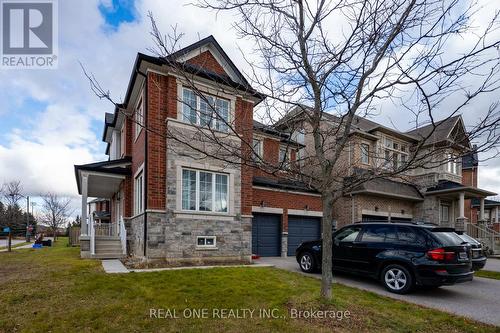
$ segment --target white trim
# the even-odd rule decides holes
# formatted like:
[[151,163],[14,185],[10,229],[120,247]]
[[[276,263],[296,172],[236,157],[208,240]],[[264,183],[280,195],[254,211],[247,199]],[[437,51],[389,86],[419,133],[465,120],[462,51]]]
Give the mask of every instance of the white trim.
[[252,212],[260,213],[279,214],[283,214],[283,209],[281,208],[263,207],[257,206],[252,206]]
[[[139,168],[136,171],[133,177],[133,212],[136,216],[141,214],[145,212],[146,208],[145,206],[144,208],[144,198],[146,197],[144,192],[146,179],[145,181],[144,165],[144,161]],[[138,206],[137,199],[137,178],[139,175],[142,177],[141,192],[142,195],[140,199],[141,200],[141,204],[140,205],[142,209],[139,211]]]
[[[204,235],[200,236],[196,236],[196,249],[217,249],[217,237],[214,235],[208,236],[210,235]],[[206,243],[206,239],[213,239],[213,245],[200,245],[199,246],[198,241],[200,238],[204,238]]]
[[319,194],[307,192],[296,191],[280,189],[264,187],[265,186],[252,186],[253,189],[265,190],[270,191],[280,192],[294,194],[312,196],[317,197],[321,197],[321,195]]
[[315,217],[323,217],[323,212],[321,211],[300,210],[297,209],[288,209],[288,215],[310,216]]
[[[146,100],[144,94],[144,83],[143,83],[140,88],[133,111],[133,115],[134,133],[134,143],[135,143],[140,135],[140,134],[145,126],[145,102]],[[137,119],[137,107],[141,102],[142,114],[142,123],[141,125],[137,124],[140,123]],[[137,128],[139,128],[139,131],[137,131]]]
[[[217,137],[224,139],[229,139],[234,140],[240,143],[241,139],[231,131],[231,128],[229,128],[228,132],[224,132],[218,131],[214,128],[210,129],[203,127],[191,124],[175,118],[166,117],[167,126],[173,126],[185,129],[192,130],[194,127],[196,131],[201,131],[209,135],[214,135]],[[182,117],[182,115],[179,116]]]
[[81,170],[83,171],[80,171],[80,177],[87,176],[97,176],[113,178],[120,179],[124,179],[127,177],[124,175],[119,175],[102,172],[94,171]]
[[212,212],[198,211],[183,211],[175,210],[173,211],[175,219],[190,219],[209,220],[230,221],[234,221],[237,215],[231,215],[223,213]]

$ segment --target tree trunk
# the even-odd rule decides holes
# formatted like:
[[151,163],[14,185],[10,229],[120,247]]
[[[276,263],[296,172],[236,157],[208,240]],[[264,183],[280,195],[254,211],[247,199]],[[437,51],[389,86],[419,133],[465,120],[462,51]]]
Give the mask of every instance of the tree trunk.
[[332,269],[332,228],[333,220],[332,216],[333,194],[327,193],[322,196],[323,213],[322,224],[322,270],[321,293],[321,297],[330,300],[332,297],[332,282],[333,278]]
[[9,230],[8,239],[8,252],[11,252],[12,250],[12,237],[11,230]]

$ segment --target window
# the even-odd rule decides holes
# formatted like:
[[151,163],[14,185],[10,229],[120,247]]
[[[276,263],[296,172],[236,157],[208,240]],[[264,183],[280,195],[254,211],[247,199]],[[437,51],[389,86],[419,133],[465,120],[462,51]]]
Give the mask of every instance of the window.
[[298,143],[303,144],[305,143],[305,132],[303,129],[299,129],[299,130],[294,131],[291,137],[292,139],[293,140]]
[[449,220],[449,206],[447,205],[441,205],[440,214],[441,223],[442,222],[448,222]]
[[135,215],[137,215],[143,212],[144,195],[143,194],[143,184],[144,182],[143,177],[143,173],[142,171],[135,177],[134,186],[134,211]]
[[447,172],[454,174],[459,175],[459,169],[458,165],[457,158],[451,154],[448,154],[447,157]]
[[367,144],[361,144],[361,162],[364,164],[369,164],[369,145]]
[[392,148],[393,148],[393,144],[394,144],[392,139],[386,138],[385,139],[385,147]]
[[261,150],[262,141],[258,139],[253,139],[253,155],[254,161],[258,161],[260,156],[261,158],[262,156],[262,148]]
[[182,210],[217,212],[228,212],[228,175],[210,172],[187,169],[182,169]]
[[218,131],[227,132],[229,127],[228,125],[229,121],[229,101],[225,99],[219,98],[209,95],[199,95],[190,89],[184,88],[183,90],[182,113],[182,120],[185,122],[206,127],[212,128]]
[[357,237],[357,236],[361,230],[361,227],[356,226],[354,227],[349,227],[344,229],[334,236],[334,244],[337,245],[341,242],[353,242]]
[[406,244],[408,244],[420,246],[425,246],[426,244],[426,240],[425,236],[421,234],[421,233],[409,227],[399,227],[398,225],[397,230],[397,234],[398,242]]
[[289,159],[288,152],[286,148],[280,148],[279,151],[279,166],[283,166],[284,169],[288,169],[289,165]]
[[197,239],[197,247],[206,248],[215,248],[216,246],[216,236],[198,236]]
[[137,138],[144,125],[144,110],[142,97],[141,97],[136,107],[135,114],[135,138]]
[[379,226],[373,225],[375,226],[367,226],[363,232],[361,242],[395,242],[397,238],[396,237],[396,232],[394,226]]

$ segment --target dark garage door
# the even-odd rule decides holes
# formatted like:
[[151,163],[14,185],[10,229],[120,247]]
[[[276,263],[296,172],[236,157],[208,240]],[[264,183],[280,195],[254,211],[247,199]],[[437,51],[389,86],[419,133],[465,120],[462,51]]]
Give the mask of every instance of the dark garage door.
[[303,241],[317,240],[321,238],[321,219],[316,217],[296,216],[288,216],[288,247],[287,251],[289,256],[295,255],[295,250]]
[[252,225],[252,253],[261,256],[280,256],[281,239],[280,235],[281,225],[281,215],[261,214],[254,214]]

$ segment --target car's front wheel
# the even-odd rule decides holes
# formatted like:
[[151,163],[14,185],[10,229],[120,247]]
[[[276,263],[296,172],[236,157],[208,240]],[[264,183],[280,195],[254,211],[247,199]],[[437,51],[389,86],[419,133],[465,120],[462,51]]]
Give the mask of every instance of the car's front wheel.
[[382,272],[381,276],[381,280],[387,290],[394,293],[401,294],[405,294],[409,292],[413,287],[414,281],[412,274],[404,267],[396,264],[392,264],[385,267]]
[[308,273],[312,273],[316,270],[315,261],[314,257],[308,252],[303,252],[299,257],[299,265],[302,271]]

